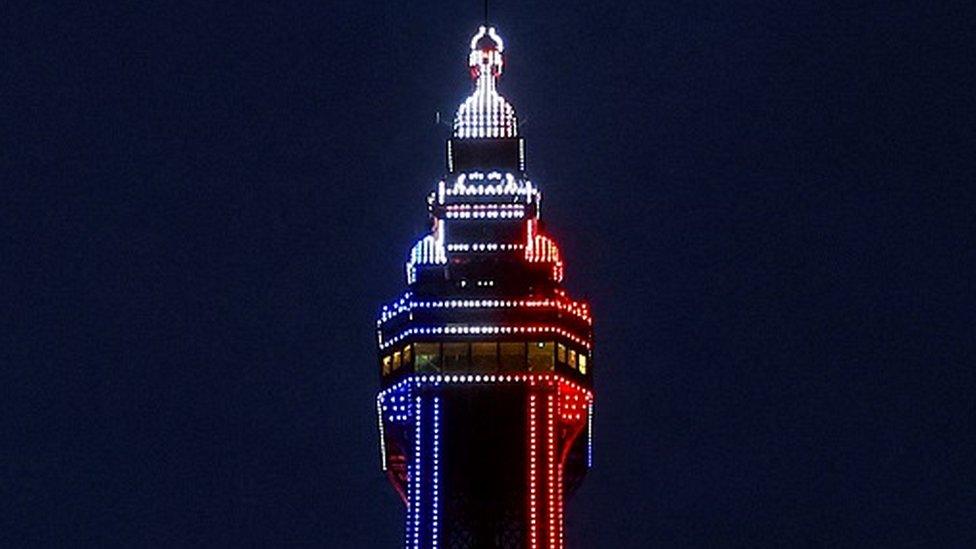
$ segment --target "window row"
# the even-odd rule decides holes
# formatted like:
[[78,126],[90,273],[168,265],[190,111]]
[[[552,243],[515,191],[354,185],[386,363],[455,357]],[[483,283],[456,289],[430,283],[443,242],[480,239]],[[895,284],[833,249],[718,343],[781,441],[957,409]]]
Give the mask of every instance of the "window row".
[[400,367],[413,365],[416,372],[478,372],[483,373],[506,372],[552,372],[557,363],[565,365],[585,375],[588,370],[588,355],[552,341],[531,342],[483,342],[417,343],[405,346],[382,358],[382,370],[384,376],[397,371]]

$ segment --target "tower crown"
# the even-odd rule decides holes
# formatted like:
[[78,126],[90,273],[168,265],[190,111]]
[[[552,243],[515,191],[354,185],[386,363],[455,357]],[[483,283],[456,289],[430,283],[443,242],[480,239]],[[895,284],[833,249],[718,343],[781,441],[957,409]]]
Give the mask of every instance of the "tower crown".
[[468,64],[471,76],[475,83],[475,90],[459,107],[455,117],[453,136],[459,138],[506,138],[517,137],[517,119],[513,108],[496,90],[496,83],[502,72],[504,43],[493,27],[481,26],[471,40]]

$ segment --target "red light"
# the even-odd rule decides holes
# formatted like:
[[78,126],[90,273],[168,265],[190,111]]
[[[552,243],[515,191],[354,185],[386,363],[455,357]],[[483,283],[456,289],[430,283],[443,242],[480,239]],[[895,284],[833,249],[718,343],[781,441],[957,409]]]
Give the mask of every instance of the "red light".
[[525,249],[525,259],[531,263],[552,263],[552,271],[551,276],[554,281],[561,282],[563,277],[563,264],[561,260],[558,247],[552,239],[544,235],[538,233],[538,219],[529,219],[526,224],[527,237]]

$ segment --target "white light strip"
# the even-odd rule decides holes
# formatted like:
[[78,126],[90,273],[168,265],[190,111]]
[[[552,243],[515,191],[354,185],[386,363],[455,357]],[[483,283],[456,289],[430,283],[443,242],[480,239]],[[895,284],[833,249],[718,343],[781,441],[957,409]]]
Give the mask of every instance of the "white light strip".
[[381,464],[383,471],[387,471],[387,460],[385,438],[385,431],[383,419],[383,397],[379,396],[376,401],[377,409],[378,423],[380,444]]
[[[453,159],[452,144],[451,140],[447,140],[447,156],[448,172],[454,172]],[[439,112],[438,114],[438,121],[439,119]],[[440,202],[443,203],[443,201]]]
[[549,381],[561,384],[582,393],[587,403],[593,402],[593,395],[591,391],[568,379],[559,374],[547,373],[543,374],[467,374],[463,375],[445,374],[412,374],[380,392],[379,396],[384,398],[388,394],[406,389],[410,385],[419,386],[429,384],[499,383],[545,382]]
[[484,252],[507,251],[518,251],[524,249],[525,245],[520,243],[449,243],[447,246],[447,252]]
[[445,207],[446,212],[473,211],[524,211],[524,206],[520,204],[492,203],[477,203],[473,204],[469,203],[464,203],[460,204],[452,204]]
[[525,217],[525,211],[490,210],[492,211],[449,211],[445,213],[445,218],[450,219],[520,219]]

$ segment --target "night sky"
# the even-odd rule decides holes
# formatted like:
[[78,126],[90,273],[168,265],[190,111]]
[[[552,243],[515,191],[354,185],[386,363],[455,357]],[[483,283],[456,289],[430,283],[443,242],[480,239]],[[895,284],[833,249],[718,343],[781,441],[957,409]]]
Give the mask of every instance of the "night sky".
[[[490,18],[506,41],[507,67],[499,87],[520,115],[531,177],[545,192],[543,214],[566,259],[567,288],[591,302],[596,322],[595,467],[567,509],[569,547],[976,546],[974,451],[974,318],[973,133],[973,8],[964,3],[714,2],[498,2]],[[378,387],[374,325],[377,307],[403,292],[405,254],[426,228],[425,196],[444,171],[444,124],[469,91],[466,44],[481,20],[481,2],[298,2],[230,7],[40,2],[5,6],[0,24],[0,319],[0,545],[396,547],[402,538],[402,505],[380,471],[374,398]]]

